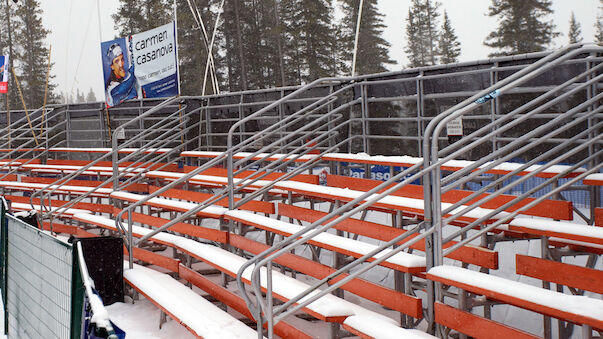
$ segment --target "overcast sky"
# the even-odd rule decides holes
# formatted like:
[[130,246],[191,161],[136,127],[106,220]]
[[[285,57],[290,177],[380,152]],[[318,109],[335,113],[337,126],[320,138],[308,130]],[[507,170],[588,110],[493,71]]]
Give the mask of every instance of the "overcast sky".
[[[52,54],[54,82],[58,85],[58,91],[75,92],[77,88],[86,93],[92,88],[98,100],[104,100],[102,70],[100,52],[100,38],[104,41],[113,39],[116,34],[111,16],[118,7],[119,0],[41,0],[42,8],[44,12],[43,21],[45,27],[52,30],[46,42],[52,46]],[[491,0],[439,0],[442,4],[442,10],[446,10],[461,44],[462,53],[459,61],[468,61],[486,58],[491,50],[483,45],[484,38],[499,25],[496,20],[485,15]],[[566,45],[570,14],[573,10],[577,19],[581,25],[584,41],[594,41],[594,25],[598,11],[599,0],[553,0],[554,15],[550,17],[554,21],[562,35],[555,40],[555,47]],[[378,0],[380,12],[385,15],[384,22],[387,27],[383,37],[391,44],[390,57],[398,62],[389,69],[393,71],[403,69],[408,62],[403,51],[406,44],[404,26],[411,0]],[[97,11],[97,4],[101,12]]]

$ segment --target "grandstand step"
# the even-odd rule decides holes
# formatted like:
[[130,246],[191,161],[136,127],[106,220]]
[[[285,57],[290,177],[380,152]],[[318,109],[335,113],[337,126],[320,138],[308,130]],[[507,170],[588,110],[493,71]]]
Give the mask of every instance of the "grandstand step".
[[594,173],[596,174],[591,174],[586,176],[583,180],[584,185],[603,186],[603,173]]
[[198,337],[249,338],[257,338],[257,333],[253,330],[216,306],[169,276],[147,268],[136,265],[131,270],[125,263],[124,268],[124,280],[135,289],[173,319],[181,324]]
[[[348,202],[353,200],[362,196],[365,192],[356,190],[333,187],[329,187],[304,183],[288,181],[284,181],[275,183],[274,187],[283,190],[318,198]],[[423,199],[409,198],[389,195],[382,198],[372,205],[376,207],[406,212],[415,213],[422,216],[424,213],[424,203]],[[479,207],[464,214],[458,220],[470,222],[488,215],[493,210]],[[490,217],[491,220],[507,216],[508,212],[500,212]],[[449,203],[442,203],[441,206],[443,210],[453,204]],[[369,200],[376,195],[371,195],[362,201]],[[463,205],[451,212],[462,210]]]
[[603,300],[581,296],[568,295],[495,276],[458,267],[450,266],[438,266],[430,269],[427,273],[427,278],[448,285],[454,286],[476,294],[483,295],[488,298],[553,317],[578,324],[591,326],[596,329],[603,329]]
[[[389,226],[352,218],[349,218],[332,227],[335,229],[360,235],[383,241],[389,241],[407,231]],[[465,245],[447,256],[447,257],[483,267],[493,269],[498,269],[498,253],[489,249],[472,245]],[[327,215],[328,213],[287,204],[281,203],[277,206],[279,215],[309,222],[314,222]],[[410,248],[425,251],[425,240],[421,241],[410,246]],[[452,246],[458,242],[452,241],[447,243],[445,247]],[[325,224],[337,217],[334,217],[328,221],[322,222]]]
[[[198,204],[180,201],[170,200],[164,198],[154,197],[144,203],[146,205],[179,212],[186,212],[198,206]],[[209,206],[197,213],[197,216],[202,217],[206,217],[220,219],[228,209],[217,206]],[[137,202],[147,197],[146,196],[127,192],[114,192],[109,196],[112,198],[132,202]]]
[[554,237],[573,240],[594,244],[603,245],[603,228],[567,222],[549,220],[537,219],[517,218],[509,223],[509,229],[522,232],[550,237]]
[[[311,239],[308,243],[330,250],[358,258],[377,248],[378,246],[347,238],[338,236],[325,232],[318,235]],[[225,213],[227,218],[236,221],[252,226],[283,235],[289,236],[300,231],[303,227],[286,222],[259,215],[253,214],[248,212],[232,210]],[[419,256],[403,252],[399,252],[382,262],[381,265],[405,272],[412,273],[421,272],[425,270],[426,263],[424,257]],[[389,252],[391,250],[385,250],[374,257],[376,258]]]

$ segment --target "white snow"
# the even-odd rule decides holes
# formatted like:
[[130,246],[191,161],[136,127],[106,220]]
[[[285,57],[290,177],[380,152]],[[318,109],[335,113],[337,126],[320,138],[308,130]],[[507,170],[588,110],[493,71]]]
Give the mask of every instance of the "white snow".
[[[32,208],[37,211],[41,211],[42,207],[39,205],[33,205],[25,203],[21,203],[13,202],[10,207],[14,210],[28,211],[32,209]],[[65,210],[61,210],[61,214],[72,215],[79,214],[81,213],[86,214],[91,212],[87,210],[74,208],[69,208]],[[62,207],[52,207],[51,211],[53,212]],[[45,206],[46,210],[49,206]]]
[[[49,185],[45,184],[20,182],[11,181],[0,181],[0,186],[11,189],[23,189],[36,190],[44,188]],[[91,187],[82,186],[62,185],[51,185],[48,189],[50,190],[58,188],[56,192],[59,193],[86,193],[91,191],[95,188]],[[99,188],[94,191],[94,194],[99,195],[105,196],[110,194],[114,190],[107,188]]]
[[511,221],[509,224],[513,226],[518,226],[538,230],[547,231],[572,235],[576,235],[598,239],[603,241],[603,227],[589,226],[568,222],[557,221],[542,219],[522,218],[518,218]]
[[[347,251],[363,255],[377,248],[378,246],[324,232],[311,239],[312,241],[326,245],[326,246],[339,248]],[[303,229],[303,227],[282,221],[244,211],[234,210],[226,212],[226,216],[230,216],[256,224],[263,225],[267,228],[284,232],[289,234],[293,234]],[[425,258],[420,256],[403,252],[399,252],[384,261],[386,262],[406,267],[425,267],[426,263]],[[385,250],[375,256],[375,259],[390,252],[390,250]]]
[[548,307],[594,319],[603,319],[603,300],[580,296],[569,295],[533,286],[503,278],[454,266],[438,266],[430,269],[427,273],[443,278],[488,290],[495,291],[501,294],[528,301]]
[[[319,185],[290,181],[284,181],[275,184],[275,187],[286,190],[292,190],[319,193],[324,195],[328,195],[336,199],[339,197],[350,199],[355,199],[366,192],[344,188],[330,187]],[[424,201],[420,199],[409,198],[389,195],[384,197],[377,201],[377,203],[392,205],[404,208],[411,208],[420,210],[424,210]],[[493,210],[479,207],[463,214],[464,217],[475,218],[481,218]],[[507,216],[508,212],[500,212],[489,219],[495,219]],[[461,206],[451,211],[451,214],[458,213],[465,207]],[[442,211],[453,204],[447,203],[441,203]],[[364,201],[371,199],[376,196],[375,194],[367,197]]]
[[[267,157],[265,161],[289,160],[293,159],[297,156],[296,162],[307,161],[311,160],[319,156],[317,155],[295,155],[297,154],[290,155],[282,154],[278,153],[270,155],[270,157],[268,153],[259,153],[251,159],[258,160]],[[200,151],[184,151],[186,152],[181,152],[180,156],[187,157],[194,157],[211,158],[215,158],[223,154],[222,152]],[[246,152],[238,152],[233,155],[233,158],[242,159],[250,156],[254,153]]]
[[[416,164],[422,162],[424,158],[405,156],[395,156],[369,155],[365,153],[352,154],[350,153],[328,153],[322,156],[322,160],[331,160],[335,161],[346,160],[350,162],[355,162],[379,164],[387,166],[407,166]],[[442,165],[442,167],[464,168],[473,166],[475,162],[463,160],[449,160]],[[516,163],[507,162],[494,166],[491,170],[505,171],[510,172],[524,165],[520,163]],[[554,165],[542,171],[544,173],[557,174],[567,170],[571,167],[564,165]],[[526,168],[523,172],[532,172],[539,171],[544,165],[533,165]],[[586,170],[583,168],[578,168],[572,173],[580,173]],[[478,167],[483,168],[489,165],[492,162],[488,162]]]
[[394,320],[383,316],[376,316],[373,314],[368,314],[364,314],[356,315],[348,317],[344,322],[344,324],[352,327],[373,338],[386,339],[396,339],[403,338],[416,339],[437,338],[424,332],[416,330],[410,330],[399,327]]
[[223,339],[228,338],[257,338],[257,333],[232,316],[225,312],[190,289],[169,276],[135,264],[134,269],[128,269],[127,263],[124,263],[124,278],[130,282],[173,315],[200,336],[207,338]]
[[[165,199],[166,198],[153,197],[147,202],[151,204],[156,204],[169,209],[175,209],[179,211],[187,211],[199,206],[198,204],[187,202]],[[110,196],[118,199],[132,201],[137,201],[141,200],[147,196],[132,193],[124,192],[113,192]],[[218,218],[222,216],[228,209],[221,207],[212,205],[207,207],[201,211],[199,213],[213,217]]]

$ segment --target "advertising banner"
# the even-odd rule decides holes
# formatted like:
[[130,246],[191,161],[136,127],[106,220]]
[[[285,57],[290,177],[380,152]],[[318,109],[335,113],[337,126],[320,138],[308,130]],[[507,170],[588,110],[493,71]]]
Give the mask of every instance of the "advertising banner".
[[176,53],[175,23],[173,22],[148,31],[132,35],[126,38],[121,38],[101,43],[101,50],[103,54],[103,72],[105,84],[106,101],[109,108],[129,99],[142,98],[170,97],[178,94],[178,71]]
[[10,56],[6,55],[4,56],[0,56],[0,93],[7,93],[8,86],[9,72],[8,65],[9,57]]

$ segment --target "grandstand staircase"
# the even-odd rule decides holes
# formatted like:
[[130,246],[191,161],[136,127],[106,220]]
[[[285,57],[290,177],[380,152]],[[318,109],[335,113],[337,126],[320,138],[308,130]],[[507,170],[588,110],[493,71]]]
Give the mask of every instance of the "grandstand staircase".
[[[527,337],[592,338],[603,331],[603,273],[597,267],[603,248],[599,194],[603,130],[602,108],[600,46],[575,44],[548,55],[457,104],[432,119],[424,130],[420,158],[336,153],[342,149],[367,149],[366,119],[353,113],[368,105],[362,89],[369,79],[321,79],[302,87],[231,124],[225,138],[226,152],[204,151],[200,139],[186,136],[212,122],[202,119],[202,107],[187,110],[182,97],[168,99],[113,130],[111,148],[86,149],[70,148],[61,134],[66,123],[58,111],[38,111],[7,126],[0,185],[15,210],[37,209],[44,227],[55,232],[91,237],[108,231],[123,237],[128,258],[124,279],[136,291],[201,338],[222,328],[221,336],[313,337],[328,332],[329,337],[473,337],[480,338]],[[447,123],[461,116],[470,115],[556,67],[586,53],[594,58],[586,69],[500,115],[453,144],[442,142]],[[542,315],[542,333],[529,333],[501,321],[492,309],[509,305]],[[140,266],[135,261],[156,267],[198,288],[257,324],[255,333],[232,319],[175,279]],[[500,256],[497,247],[520,240],[539,244],[539,257],[513,253],[516,271],[503,278],[497,271],[510,258]],[[386,181],[352,178],[343,163],[365,167],[376,164],[392,168],[392,177]],[[587,186],[592,198],[589,211],[576,209],[561,193],[580,185]],[[499,134],[516,130],[524,123],[555,111],[553,118],[507,142],[492,142]],[[303,108],[274,122],[275,110],[284,105],[295,105],[300,98],[313,98]],[[475,161],[457,161],[477,147],[492,147],[490,154]],[[199,273],[200,262],[220,272],[220,281]],[[83,152],[98,154],[93,161],[58,159]],[[149,251],[149,243],[172,248],[175,255]],[[300,324],[299,313],[322,324],[315,329]],[[312,97],[313,89],[328,86],[334,89],[326,96]],[[184,295],[195,302],[192,308],[169,299]],[[516,275],[536,278],[540,286],[512,280]],[[119,137],[129,125],[145,127],[123,139]],[[147,281],[161,281],[165,289],[159,294]],[[384,272],[392,275],[391,284],[374,279]],[[539,184],[524,190],[525,183],[536,180]],[[580,96],[572,107],[560,105]],[[513,161],[519,158],[529,159],[521,164]],[[265,125],[259,133],[248,132]],[[166,116],[165,109],[177,106]]]

